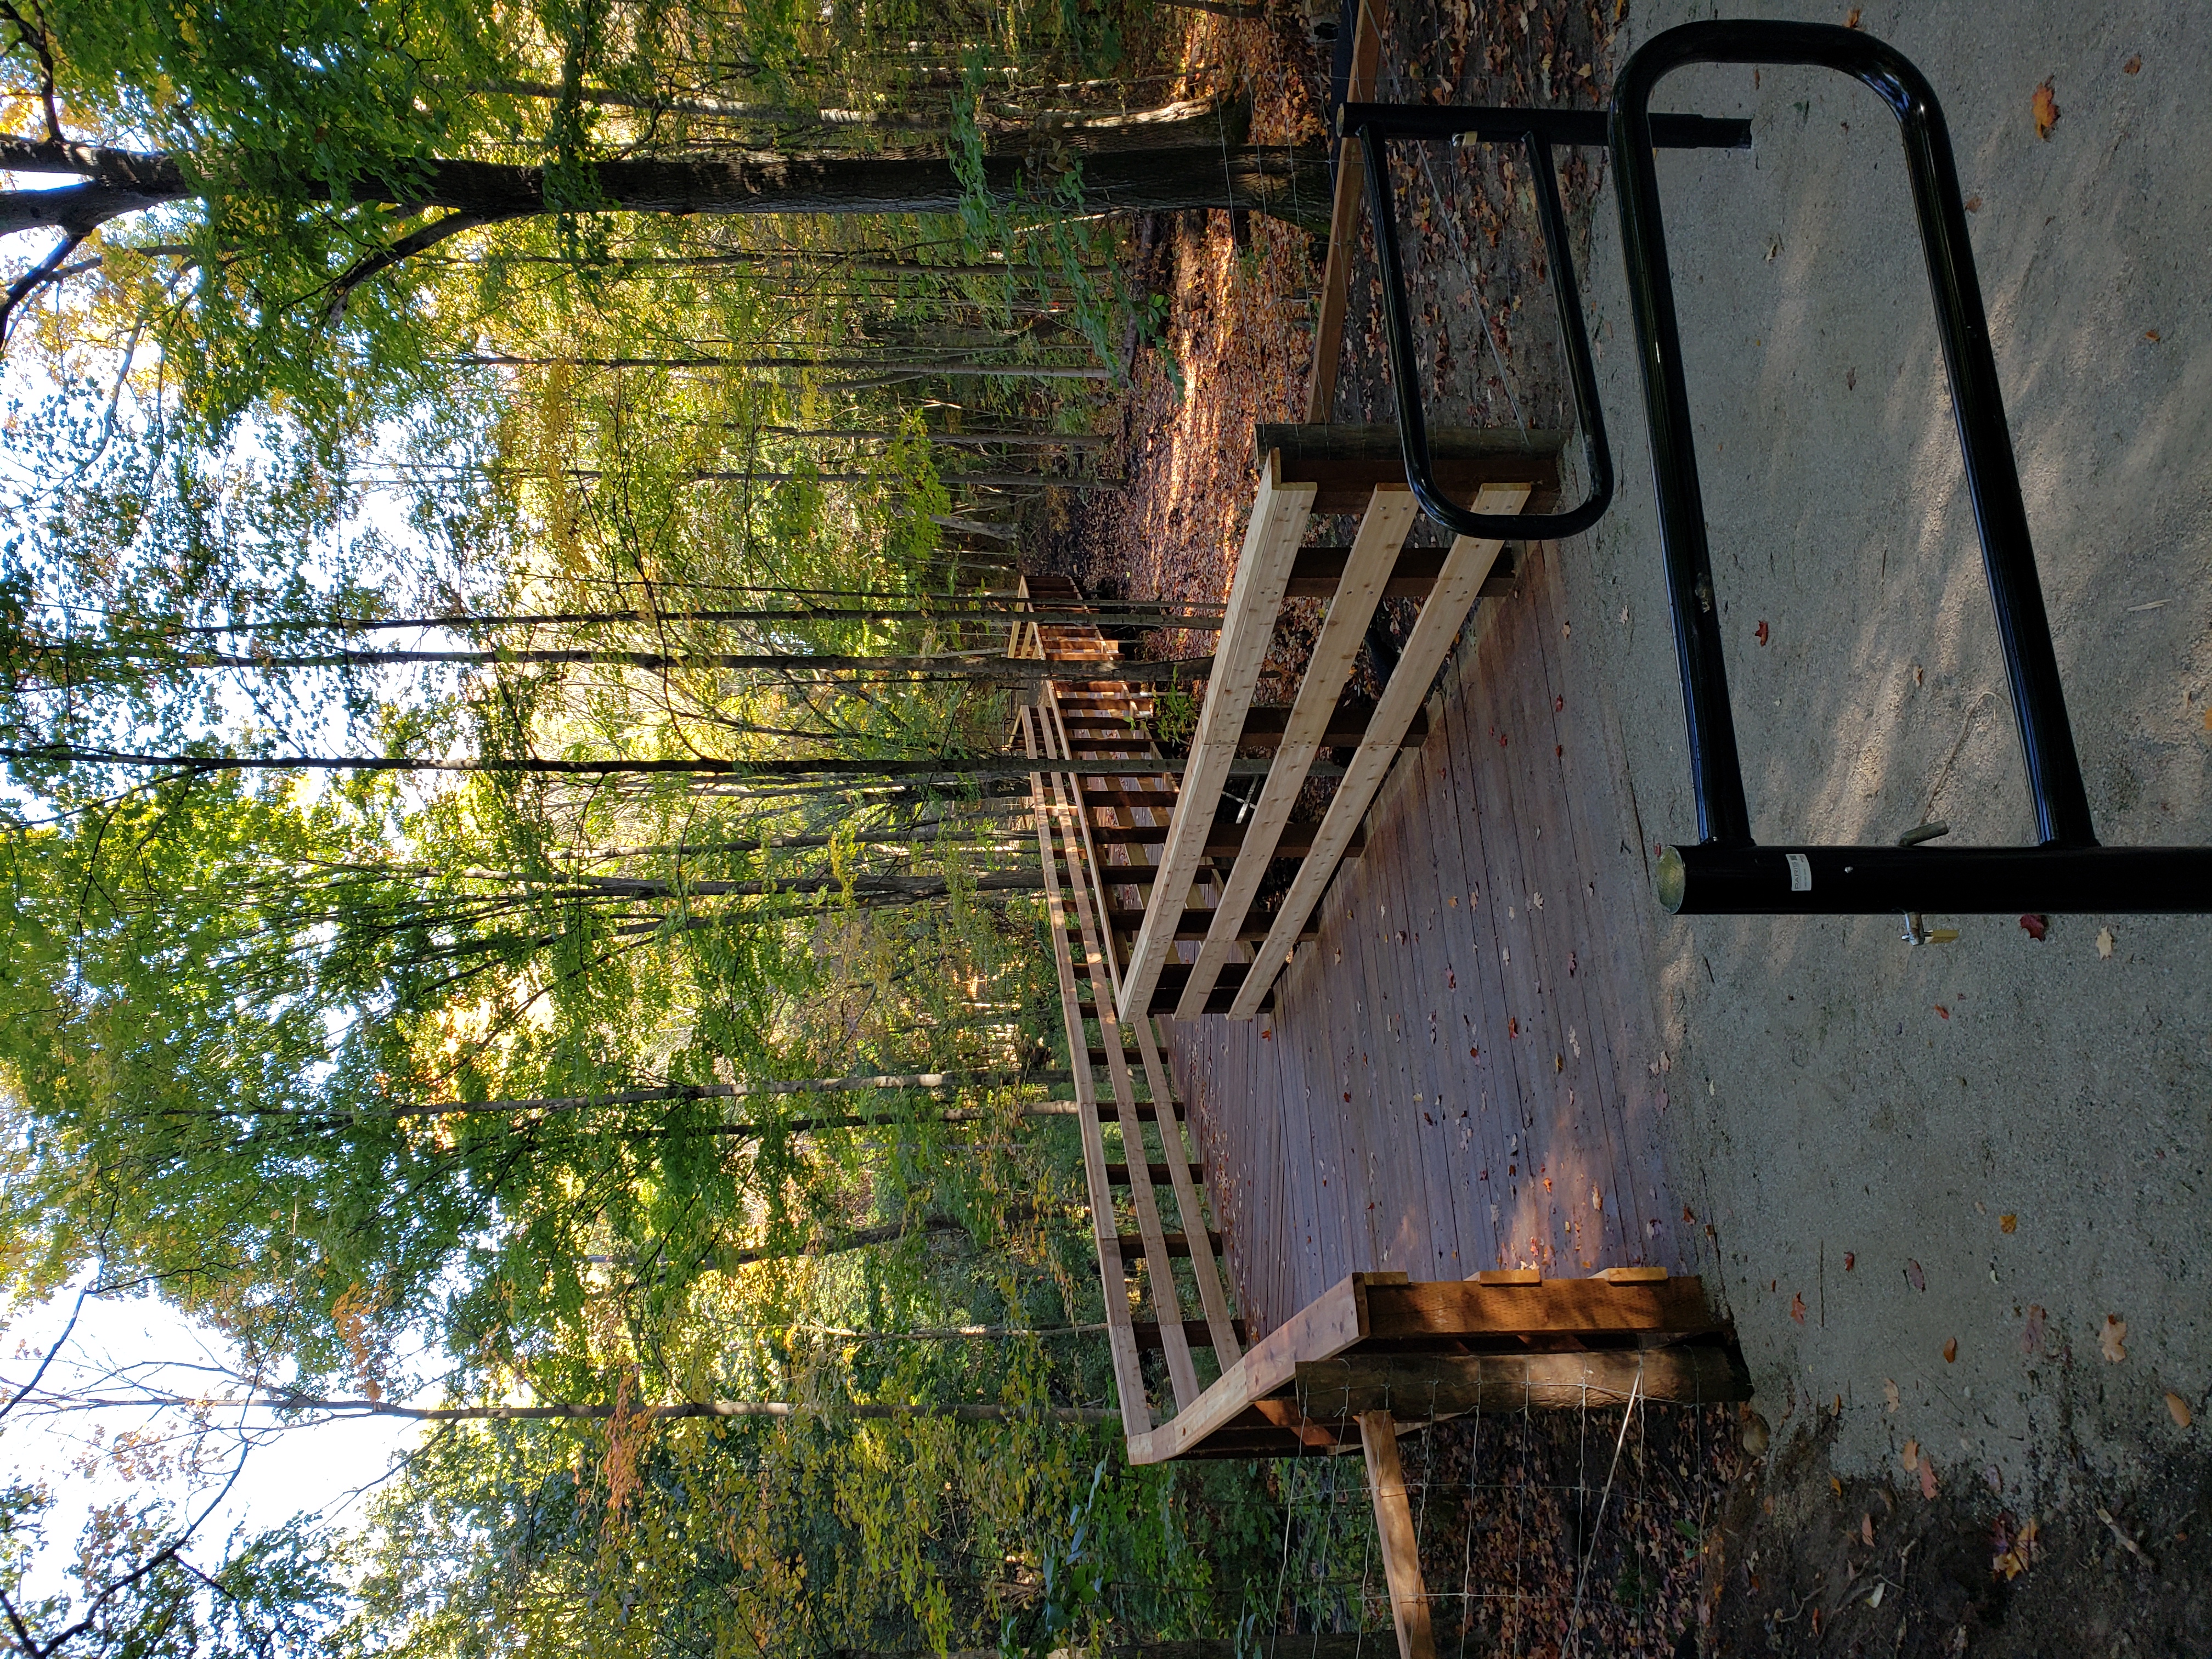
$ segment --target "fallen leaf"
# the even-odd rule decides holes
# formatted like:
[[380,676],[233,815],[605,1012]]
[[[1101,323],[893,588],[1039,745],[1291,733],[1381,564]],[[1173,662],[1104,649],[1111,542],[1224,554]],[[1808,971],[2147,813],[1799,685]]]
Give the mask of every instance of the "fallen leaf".
[[1917,1470],[1920,1459],[1920,1449],[1917,1439],[1908,1439],[1900,1454],[1900,1460],[1905,1473],[1911,1473]]
[[2160,332],[2155,330],[2146,330],[2143,337],[2150,343],[2158,343],[2161,337]]
[[1767,643],[1770,636],[1770,631],[1768,623],[1763,619],[1759,623],[1755,630],[1755,637],[1759,644],[1763,647]]
[[2002,1234],[2010,1235],[2016,1231],[2018,1217],[2015,1213],[2004,1213],[2000,1215],[2000,1230]]
[[1844,27],[1850,29],[1858,29],[1861,25],[1862,9],[1854,7],[1848,14],[1845,21]]
[[1850,1252],[1845,1252],[1844,1257],[1844,1267],[1846,1272],[1852,1271],[1855,1266],[1855,1253]]
[[2140,74],[2142,65],[2142,57],[2138,54],[2132,56],[2123,66],[2123,72],[2130,76]]
[[1937,1495],[1938,1489],[1936,1477],[1932,1458],[1923,1456],[1920,1462],[1919,1471],[1920,1482],[1924,1498],[1932,1501]]
[[1947,1364],[1955,1363],[1958,1349],[1957,1339],[1954,1337],[1946,1340],[1942,1349],[1943,1357]]
[[2036,942],[2044,942],[2047,936],[2049,927],[2049,916],[2039,914],[2025,914],[2021,916],[2019,926]]
[[2116,938],[2112,930],[2108,927],[2100,930],[2095,941],[2097,951],[2100,959],[2110,959],[2114,953]]
[[2037,88],[2033,100],[2033,112],[2039,139],[2048,141],[2061,112],[2055,100],[2052,80],[2046,80]]
[[1978,212],[1983,205],[1982,198],[1977,194],[1966,198],[1963,204],[1966,210],[1970,212]]
[[2128,1331],[2127,1322],[2108,1313],[2100,1334],[2100,1345],[2105,1358],[2111,1363],[2120,1363],[2126,1358],[2125,1340]]
[[2177,1425],[2185,1430],[2192,1425],[2193,1417],[2190,1405],[2180,1395],[2169,1391],[2163,1396],[2168,1410]]
[[1790,1312],[1791,1318],[1796,1322],[1802,1324],[1805,1322],[1807,1313],[1806,1306],[1802,1293],[1794,1293]]
[[1906,1269],[1906,1278],[1915,1290],[1925,1292],[1925,1278],[1923,1270],[1917,1260],[1909,1259]]
[[1887,1587],[1887,1580],[1878,1580],[1868,1599],[1868,1606],[1871,1608],[1877,1608],[1881,1606]]
[[1900,1407],[1900,1395],[1898,1385],[1892,1379],[1885,1379],[1885,1393],[1887,1410],[1893,1413]]
[[1940,1017],[1948,1021],[1951,1017],[1950,1011],[1946,1007],[1941,1005],[1934,1005],[1934,1010],[1938,1013]]
[[1875,1541],[1874,1528],[1870,1512],[1863,1512],[1860,1535],[1863,1543],[1870,1548]]
[[2046,1316],[2045,1310],[2040,1304],[2031,1304],[2027,1310],[2027,1321],[2021,1340],[2022,1352],[2032,1356],[2039,1352],[2043,1340]]

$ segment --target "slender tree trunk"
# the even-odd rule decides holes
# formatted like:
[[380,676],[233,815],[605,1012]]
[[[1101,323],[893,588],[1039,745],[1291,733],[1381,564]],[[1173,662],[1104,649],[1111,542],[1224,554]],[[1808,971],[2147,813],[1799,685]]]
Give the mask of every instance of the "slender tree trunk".
[[[183,659],[184,667],[258,670],[342,668],[362,669],[406,665],[596,665],[628,667],[653,672],[714,670],[737,672],[887,674],[932,678],[1020,681],[1067,678],[1066,664],[993,655],[878,657],[822,653],[744,654],[714,653],[667,654],[586,648],[468,651],[402,650],[345,651],[299,655],[195,653]],[[1133,661],[1114,664],[1115,678],[1146,682],[1202,678],[1211,670],[1212,657]]]
[[[595,777],[725,777],[741,781],[813,781],[836,778],[908,778],[951,784],[971,781],[1020,778],[1041,772],[1080,775],[1118,776],[1181,772],[1186,762],[1176,757],[1034,760],[1007,756],[949,760],[858,760],[838,757],[757,763],[713,757],[659,760],[568,760],[528,757],[442,761],[380,756],[222,756],[147,753],[49,745],[0,747],[0,760],[38,765],[106,764],[153,767],[185,775],[244,770],[438,773]],[[1262,776],[1272,768],[1269,760],[1240,759],[1229,763],[1229,776]],[[1316,762],[1308,771],[1312,777],[1340,777],[1342,768]],[[1091,678],[1109,678],[1115,665],[1102,664]]]
[[696,1419],[813,1417],[869,1419],[935,1418],[971,1421],[1048,1421],[1085,1424],[1114,1424],[1121,1421],[1118,1409],[1063,1407],[1011,1407],[1000,1405],[701,1401],[622,1409],[611,1404],[563,1402],[537,1406],[414,1407],[377,1400],[328,1398],[269,1389],[258,1395],[253,1403],[282,1410],[319,1412],[335,1415],[384,1416],[429,1423],[622,1419],[660,1421]]

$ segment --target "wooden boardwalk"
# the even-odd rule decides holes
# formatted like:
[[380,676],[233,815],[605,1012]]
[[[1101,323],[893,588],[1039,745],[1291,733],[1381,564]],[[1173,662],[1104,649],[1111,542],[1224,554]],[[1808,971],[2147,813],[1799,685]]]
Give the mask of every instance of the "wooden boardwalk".
[[1318,931],[1276,982],[1274,1008],[1246,1023],[1212,1015],[1171,1025],[1173,1064],[1203,1150],[1206,1177],[1246,1318],[1255,1334],[1277,1328],[1350,1272],[1401,1270],[1418,1280],[1459,1278],[1496,1267],[1536,1267],[1551,1277],[1644,1263],[1694,1272],[1694,1227],[1662,1164],[1657,1122],[1669,1083],[1647,963],[1656,913],[1632,805],[1621,797],[1601,690],[1562,683],[1558,647],[1566,617],[1549,548],[1529,548],[1512,596],[1486,604],[1454,662],[1425,746],[1403,758],[1371,810],[1364,857],[1342,866],[1322,903]]

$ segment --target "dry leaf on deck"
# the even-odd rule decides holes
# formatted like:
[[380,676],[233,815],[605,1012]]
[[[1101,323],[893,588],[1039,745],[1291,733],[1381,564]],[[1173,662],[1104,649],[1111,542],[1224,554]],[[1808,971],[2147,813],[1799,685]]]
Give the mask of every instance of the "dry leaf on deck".
[[2015,1232],[2017,1224],[2017,1213],[2004,1213],[2000,1215],[2000,1231],[2008,1236]]
[[1923,1270],[1917,1260],[1907,1259],[1906,1276],[1912,1287],[1917,1291],[1925,1292],[1925,1278]]
[[1807,1313],[1806,1305],[1801,1291],[1794,1294],[1790,1311],[1792,1319],[1801,1324],[1805,1322]]
[[2138,54],[2132,56],[2123,66],[2123,72],[2131,76],[2139,74],[2142,66],[2142,59]]
[[2120,1363],[2126,1358],[2125,1341],[2128,1332],[2127,1322],[2108,1313],[2100,1334],[2100,1345],[2105,1358],[2111,1363]]
[[2027,1310],[2027,1321],[2021,1340],[2022,1352],[2032,1356],[2039,1352],[2042,1346],[2046,1316],[2045,1309],[2040,1304],[2031,1304]]
[[1885,1379],[1885,1393],[1887,1410],[1893,1413],[1900,1407],[1900,1395],[1899,1388],[1893,1380]]
[[1908,1439],[1900,1454],[1900,1460],[1905,1472],[1912,1473],[1918,1468],[1920,1460],[1920,1449],[1917,1439]]
[[2048,141],[2061,112],[2055,100],[2052,81],[2047,80],[2038,87],[2033,96],[2033,111],[2039,139]]
[[2164,1396],[2166,1405],[2177,1425],[2184,1429],[2189,1428],[2194,1419],[2190,1404],[2179,1394],[2169,1391]]
[[2115,952],[2116,937],[2111,928],[2101,928],[2096,937],[2095,944],[2100,959],[2110,959]]
[[1958,1348],[1957,1338],[1954,1337],[1946,1340],[1942,1349],[1943,1357],[1947,1364],[1955,1363]]
[[2049,927],[2049,919],[2047,915],[2038,914],[2023,914],[2020,919],[2020,926],[2035,942],[2042,942],[2046,939]]
[[1937,1495],[1937,1482],[1932,1458],[1924,1455],[1920,1459],[1919,1472],[1920,1482],[1924,1498],[1932,1501]]
[[1860,1532],[1861,1540],[1865,1546],[1871,1547],[1875,1541],[1874,1528],[1869,1511],[1863,1513]]

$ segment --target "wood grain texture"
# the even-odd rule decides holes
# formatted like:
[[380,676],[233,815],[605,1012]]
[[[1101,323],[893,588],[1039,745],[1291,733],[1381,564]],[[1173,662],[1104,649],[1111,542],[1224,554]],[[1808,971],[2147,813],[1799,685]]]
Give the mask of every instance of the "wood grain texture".
[[1176,1010],[1180,1019],[1201,1014],[1221,969],[1237,952],[1241,930],[1329,727],[1386,582],[1418,513],[1410,491],[1401,485],[1374,490],[1347,557],[1344,573],[1310,652],[1300,686],[1275,747],[1275,761],[1244,828],[1243,840]]
[[1608,689],[1565,684],[1559,669],[1567,626],[1552,549],[1525,550],[1513,597],[1483,607],[1444,682],[1426,745],[1398,761],[1368,815],[1368,854],[1340,866],[1314,915],[1318,931],[1278,979],[1273,1012],[1248,1024],[1209,1016],[1170,1028],[1171,1048],[1246,1320],[1267,1333],[1346,1273],[1389,1267],[1437,1279],[1519,1267],[1565,1275],[1644,1263],[1693,1273],[1701,1236],[1661,1154],[1668,1060],[1649,972],[1655,913]]
[[1231,769],[1261,665],[1268,649],[1291,566],[1306,527],[1315,492],[1310,484],[1285,484],[1271,464],[1265,468],[1236,569],[1212,675],[1182,772],[1182,799],[1161,852],[1146,918],[1129,954],[1120,1003],[1125,1020],[1147,1014],[1159,974],[1175,947],[1175,927],[1200,864],[1217,796]]
[[[1377,703],[1367,732],[1333,797],[1314,847],[1280,904],[1278,923],[1255,954],[1255,971],[1248,975],[1231,1008],[1231,1018],[1251,1019],[1287,956],[1304,917],[1320,898],[1340,857],[1398,753],[1398,738],[1427,698],[1429,688],[1476,600],[1479,586],[1503,544],[1461,537],[1454,542],[1439,579],[1403,647],[1398,665]],[[1477,498],[1477,510],[1495,514],[1516,511],[1529,494],[1528,484],[1486,485]]]
[[1421,1567],[1417,1532],[1398,1449],[1396,1430],[1389,1410],[1362,1412],[1358,1418],[1401,1659],[1436,1659],[1431,1613]]

